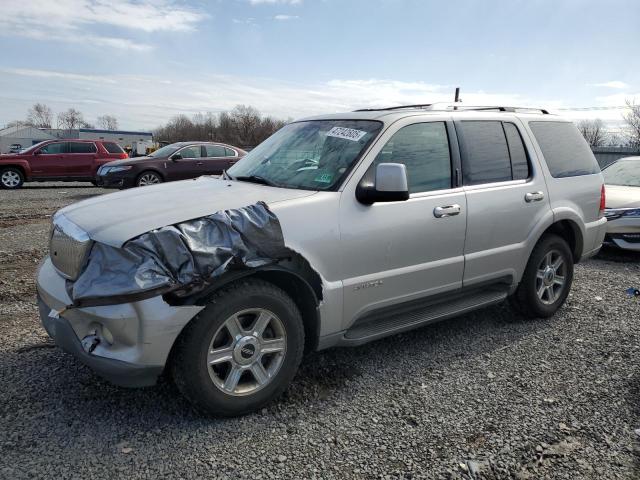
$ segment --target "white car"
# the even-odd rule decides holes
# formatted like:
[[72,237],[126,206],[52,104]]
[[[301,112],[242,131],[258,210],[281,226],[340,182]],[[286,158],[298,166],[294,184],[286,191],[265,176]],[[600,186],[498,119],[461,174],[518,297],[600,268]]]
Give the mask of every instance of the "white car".
[[605,238],[605,244],[628,250],[640,251],[640,157],[627,157],[618,160],[606,167],[603,171],[606,187],[606,204],[605,215],[608,220],[607,225],[607,234]]

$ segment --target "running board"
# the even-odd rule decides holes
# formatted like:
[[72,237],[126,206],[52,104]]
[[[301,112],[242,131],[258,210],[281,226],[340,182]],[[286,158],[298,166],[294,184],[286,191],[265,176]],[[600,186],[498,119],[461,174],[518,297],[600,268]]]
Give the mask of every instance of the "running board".
[[457,316],[476,309],[498,303],[506,299],[510,288],[505,285],[494,285],[488,288],[461,293],[426,304],[424,301],[419,304],[406,305],[382,311],[377,311],[355,322],[353,326],[347,330],[339,343],[343,345],[358,345],[394,334],[406,331],[452,317]]

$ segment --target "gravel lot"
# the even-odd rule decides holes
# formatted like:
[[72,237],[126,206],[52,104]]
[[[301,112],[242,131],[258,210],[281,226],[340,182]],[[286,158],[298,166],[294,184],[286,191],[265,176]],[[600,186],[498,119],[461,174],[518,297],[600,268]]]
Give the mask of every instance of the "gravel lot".
[[131,390],[111,386],[69,356],[51,345],[36,316],[34,276],[37,264],[45,254],[49,217],[63,205],[105,192],[86,184],[33,184],[16,192],[0,191],[0,478],[159,478],[407,478],[640,479],[640,437],[633,432],[640,427],[640,298],[627,297],[625,289],[640,286],[640,257],[606,250],[598,258],[577,266],[573,292],[564,308],[553,319],[527,322],[502,305],[353,349],[337,349],[307,356],[293,386],[279,401],[257,414],[230,420],[209,420],[193,412],[168,381],[149,389]]

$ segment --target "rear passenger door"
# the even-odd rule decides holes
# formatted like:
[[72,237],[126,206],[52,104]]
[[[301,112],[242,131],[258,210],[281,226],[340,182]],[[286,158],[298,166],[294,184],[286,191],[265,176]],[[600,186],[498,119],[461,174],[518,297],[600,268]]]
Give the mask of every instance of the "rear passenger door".
[[517,267],[527,262],[528,253],[526,240],[536,225],[549,210],[549,205],[546,185],[541,171],[532,160],[534,150],[529,138],[525,135],[519,120],[515,118],[507,120],[457,120],[455,124],[460,145],[463,183],[467,199],[467,228],[464,252],[465,258],[464,287],[503,280],[512,283],[518,279]]
[[203,148],[205,152],[203,174],[217,175],[221,174],[223,170],[229,168],[232,157],[228,156],[231,150],[221,145],[204,145]]
[[65,172],[67,176],[74,177],[93,177],[96,173],[94,170],[95,160],[97,157],[97,149],[95,143],[85,142],[69,142],[69,150],[65,157],[66,157],[66,161]]

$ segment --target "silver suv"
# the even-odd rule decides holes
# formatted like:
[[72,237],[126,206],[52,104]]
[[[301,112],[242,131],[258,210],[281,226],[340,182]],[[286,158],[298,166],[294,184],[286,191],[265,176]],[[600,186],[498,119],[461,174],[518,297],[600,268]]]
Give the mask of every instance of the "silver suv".
[[362,344],[509,299],[518,312],[529,317],[550,317],[563,305],[571,287],[575,263],[599,251],[605,232],[603,177],[589,148],[574,125],[546,112],[503,107],[455,107],[411,106],[320,116],[289,123],[218,178],[208,177],[104,195],[65,207],[54,216],[48,257],[37,275],[41,323],[59,346],[117,385],[142,386],[154,384],[161,373],[167,371],[187,398],[204,411],[227,417],[257,410],[285,390],[295,374],[304,351]]

